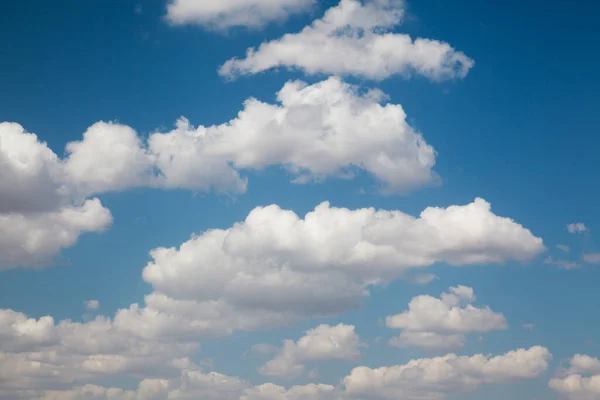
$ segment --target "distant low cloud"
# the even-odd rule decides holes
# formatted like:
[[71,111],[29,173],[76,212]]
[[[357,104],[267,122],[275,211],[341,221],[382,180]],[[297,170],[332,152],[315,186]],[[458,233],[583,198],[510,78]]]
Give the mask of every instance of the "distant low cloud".
[[589,230],[585,225],[585,224],[581,222],[576,222],[578,223],[572,223],[567,225],[567,229],[569,233],[581,233],[585,232]]
[[556,247],[564,252],[569,253],[570,251],[570,247],[562,244],[558,244]]
[[89,300],[85,302],[85,306],[87,310],[95,310],[99,308],[100,304],[101,303],[97,300]]
[[592,264],[600,264],[600,253],[585,253],[587,254],[583,254],[582,258],[584,262]]
[[553,265],[561,269],[568,270],[570,270],[575,269],[579,267],[579,264],[575,261],[556,259],[550,256],[548,256],[544,261],[544,263],[549,265]]
[[493,357],[481,354],[470,357],[451,354],[440,357],[411,360],[407,364],[376,368],[356,367],[343,381],[346,392],[351,398],[396,400],[401,392],[403,399],[444,399],[448,396],[472,391],[480,386],[487,384],[511,382],[539,377],[545,372],[552,357],[550,352],[544,347],[537,346],[527,349],[520,349]]
[[306,332],[306,334],[296,342],[289,340],[284,341],[284,346],[273,359],[268,362],[258,370],[263,375],[291,378],[300,376],[304,372],[306,363],[329,360],[356,360],[360,355],[360,347],[362,346],[354,326],[342,324],[331,326],[323,324]]

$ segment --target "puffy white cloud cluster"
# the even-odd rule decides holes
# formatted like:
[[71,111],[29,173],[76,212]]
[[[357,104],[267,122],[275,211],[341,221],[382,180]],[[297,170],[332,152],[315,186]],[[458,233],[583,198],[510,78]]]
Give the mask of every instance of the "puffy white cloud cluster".
[[112,215],[97,198],[74,202],[61,161],[44,143],[39,141],[36,135],[25,132],[20,125],[13,123],[0,123],[0,270],[20,266],[43,267],[63,248],[72,246],[81,234],[87,232],[102,232],[112,224]]
[[240,193],[246,191],[247,181],[239,172],[245,169],[259,170],[270,165],[282,165],[295,176],[295,182],[320,181],[328,177],[350,176],[354,170],[361,169],[372,175],[388,191],[405,192],[436,181],[436,175],[432,170],[435,163],[435,151],[406,121],[406,115],[400,105],[381,104],[381,94],[372,91],[364,93],[336,78],[329,79],[309,86],[301,82],[287,82],[278,93],[278,104],[265,103],[252,98],[247,100],[237,118],[218,126],[192,128],[185,118],[179,120],[175,129],[167,133],[153,132],[145,142],[131,127],[114,123],[98,122],[88,128],[80,141],[69,142],[66,146],[67,157],[61,159],[33,134],[27,132],[17,123],[0,123],[0,264],[0,269],[21,266],[41,266],[48,263],[62,249],[73,245],[82,232],[102,232],[110,226],[113,218],[97,199],[84,199],[99,193],[142,187]]
[[351,75],[378,80],[400,74],[405,75],[418,74],[434,80],[464,78],[474,64],[473,60],[447,43],[435,40],[423,38],[412,39],[409,35],[393,33],[390,31],[401,23],[404,15],[404,0],[367,0],[363,2],[356,0],[341,0],[339,4],[326,11],[322,18],[316,20],[297,33],[286,34],[281,38],[261,44],[258,49],[249,48],[244,59],[230,59],[218,70],[221,75],[231,77],[256,73],[280,67],[301,70],[308,74]]
[[[197,349],[198,337],[227,334],[237,330],[254,330],[287,323],[299,318],[336,314],[359,305],[371,285],[388,282],[404,273],[407,269],[422,268],[437,262],[461,265],[530,259],[544,249],[542,240],[512,220],[494,215],[485,200],[477,199],[469,205],[426,209],[416,218],[398,211],[377,211],[373,208],[352,210],[321,204],[303,218],[273,205],[254,209],[244,221],[224,230],[210,230],[192,238],[177,248],[159,248],[151,251],[152,261],[143,270],[143,278],[155,288],[142,307],[136,304],[117,311],[113,319],[100,316],[86,323],[76,323],[68,320],[57,323],[49,316],[36,319],[8,310],[0,311],[0,387],[14,396],[15,391],[51,389],[55,386],[84,386],[98,377],[131,375],[162,378],[192,369],[188,359]],[[340,325],[334,327],[320,326],[296,342],[288,342],[271,364],[289,364],[294,372],[305,363],[325,359],[348,359],[357,355],[358,340],[352,327]],[[463,288],[456,288],[451,296],[473,297]]]
[[407,346],[415,346],[425,349],[432,350],[459,347],[463,345],[467,334],[472,333],[506,329],[507,325],[504,314],[495,312],[489,307],[477,307],[471,304],[476,299],[472,288],[464,286],[456,286],[449,289],[450,293],[442,293],[439,299],[428,295],[417,296],[410,301],[408,310],[400,314],[386,317],[386,324],[388,328],[402,329],[400,336],[392,339],[389,344],[402,347]]
[[[460,357],[450,354],[443,357],[416,359],[405,364],[375,369],[364,367],[356,367],[343,380],[340,386],[313,384],[294,386],[288,389],[271,383],[255,386],[241,379],[212,372],[203,372],[193,365],[182,370],[179,376],[168,379],[143,379],[137,390],[124,390],[117,388],[107,388],[91,384],[74,387],[70,389],[24,390],[17,392],[21,399],[68,400],[181,400],[201,399],[222,400],[308,400],[397,399],[400,392],[405,400],[442,399],[449,395],[470,392],[485,384],[502,383],[537,377],[545,371],[551,356],[547,349],[539,346],[528,349],[520,349],[493,357],[480,354]],[[15,393],[7,390],[1,393]]]
[[64,320],[56,323],[52,317],[47,316],[35,319],[11,310],[0,309],[0,394],[4,391],[27,390],[36,391],[88,383],[100,378],[115,377],[124,375],[149,377],[168,376],[177,376],[182,369],[188,368],[191,363],[187,357],[192,355],[197,351],[198,343],[180,339],[174,340],[151,340],[121,328],[117,322],[105,317],[100,316],[90,322],[80,323]]
[[409,270],[426,267],[437,262],[459,265],[498,263],[510,260],[528,260],[544,250],[543,241],[513,220],[493,215],[489,204],[481,198],[467,205],[443,208],[431,207],[424,210],[418,218],[396,211],[376,210],[372,208],[352,210],[332,207],[326,201],[302,218],[288,210],[284,210],[275,205],[254,208],[244,221],[224,230],[210,230],[192,238],[177,248],[158,248],[151,251],[152,260],[143,270],[143,279],[154,287],[154,293],[146,297],[146,307],[133,306],[115,316],[132,322],[132,329],[143,326],[145,332],[167,332],[175,325],[192,333],[215,334],[277,325],[301,318],[336,314],[359,306],[372,285],[391,281]]
[[569,360],[569,368],[563,371],[559,371],[556,377],[550,380],[549,387],[565,398],[571,400],[594,400],[600,398],[600,360],[587,355],[577,354]]
[[166,18],[171,23],[177,25],[194,23],[199,24],[211,29],[222,30],[236,26],[242,26],[252,28],[259,28],[272,21],[284,21],[289,15],[309,10],[315,4],[315,0],[186,0],[171,0],[168,5]]
[[271,360],[258,370],[263,375],[288,378],[300,376],[304,371],[306,363],[327,360],[354,360],[359,357],[361,344],[354,326],[342,324],[331,326],[323,324],[306,332],[306,334],[296,342],[285,339],[283,347]]
[[407,364],[373,369],[366,367],[357,367],[343,380],[346,391],[351,397],[375,399],[397,399],[400,392],[403,399],[442,399],[449,395],[471,391],[484,384],[503,383],[517,380],[537,377],[547,370],[551,355],[549,351],[543,347],[536,346],[529,349],[520,349],[501,355],[493,357],[480,354],[472,356],[458,356],[451,354],[441,357],[411,360]]

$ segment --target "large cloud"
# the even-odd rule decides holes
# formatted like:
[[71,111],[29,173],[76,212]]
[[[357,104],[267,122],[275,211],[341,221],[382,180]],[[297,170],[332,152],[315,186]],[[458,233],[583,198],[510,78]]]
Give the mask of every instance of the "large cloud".
[[435,150],[406,123],[406,115],[401,106],[392,104],[380,105],[381,95],[374,92],[360,93],[356,87],[344,83],[335,77],[309,86],[301,82],[287,82],[278,94],[279,105],[248,99],[238,117],[222,125],[193,128],[185,118],[178,121],[176,129],[170,132],[151,134],[145,147],[132,129],[118,125],[98,123],[89,129],[82,142],[70,143],[66,149],[71,153],[67,162],[67,171],[90,192],[114,190],[135,186],[175,187],[202,190],[241,192],[246,190],[246,181],[237,174],[240,169],[261,169],[270,165],[283,165],[296,177],[295,182],[318,181],[331,176],[348,176],[352,169],[364,169],[391,191],[407,191],[431,183],[436,177],[432,170],[435,163]]
[[[175,129],[166,133],[155,132],[145,141],[130,127],[116,123],[98,122],[87,129],[81,140],[66,144],[66,157],[61,159],[33,134],[26,132],[22,126],[12,123],[0,123],[0,254],[0,268],[39,265],[49,261],[60,249],[73,245],[80,233],[101,231],[110,224],[110,215],[96,199],[84,204],[85,199],[96,194],[138,187],[241,193],[246,190],[247,180],[239,174],[243,169],[259,170],[271,165],[282,165],[293,175],[295,182],[321,181],[328,177],[349,177],[357,169],[364,170],[375,178],[386,191],[406,192],[436,181],[436,175],[432,170],[435,163],[435,151],[406,121],[406,115],[400,105],[381,104],[382,94],[376,91],[362,92],[336,78],[332,78],[310,86],[300,82],[287,82],[278,94],[279,104],[271,104],[252,99],[246,101],[242,110],[235,119],[221,125],[193,128],[186,119],[179,120]],[[14,244],[28,243],[26,248]]]
[[195,23],[213,29],[222,30],[235,26],[243,26],[253,28],[259,28],[272,21],[283,21],[291,14],[307,11],[314,4],[316,0],[196,0],[171,0],[167,7],[167,20],[171,23],[177,25]]
[[466,334],[476,332],[487,332],[495,330],[506,329],[507,325],[503,314],[494,312],[488,307],[478,307],[471,305],[475,298],[472,287],[458,286],[450,288],[450,293],[442,293],[439,299],[428,295],[417,296],[410,301],[408,310],[400,314],[386,317],[386,325],[391,328],[402,329],[400,336],[391,340],[391,345],[402,346],[415,346],[431,350],[463,346]]
[[549,387],[565,398],[571,400],[594,400],[600,398],[600,360],[590,356],[581,354],[577,354],[569,360],[570,367],[565,370],[559,370],[556,377],[550,380]]
[[[495,357],[480,354],[460,357],[450,354],[443,357],[411,360],[407,364],[375,369],[357,367],[343,379],[343,384],[338,387],[322,384],[310,384],[293,387],[289,389],[269,383],[255,386],[241,379],[212,372],[204,372],[192,365],[182,370],[180,376],[167,379],[143,379],[137,390],[125,390],[88,384],[67,389],[12,391],[22,399],[67,400],[183,400],[201,399],[222,400],[315,400],[368,399],[396,399],[400,393],[405,400],[442,399],[449,395],[472,391],[485,384],[502,383],[537,377],[546,370],[551,356],[547,349],[540,347],[512,351]],[[12,393],[0,390],[0,399],[3,393]]]
[[177,248],[157,248],[150,253],[153,259],[143,271],[143,279],[152,285],[155,292],[146,298],[146,308],[133,307],[121,312],[125,321],[136,321],[132,329],[145,323],[147,332],[167,332],[175,322],[191,332],[215,334],[240,329],[253,329],[281,324],[297,318],[336,314],[359,306],[371,285],[388,282],[404,274],[408,269],[423,268],[437,262],[459,265],[501,263],[510,260],[528,260],[544,250],[542,240],[512,220],[494,215],[488,202],[477,198],[472,204],[443,208],[431,207],[424,210],[418,218],[396,211],[377,211],[373,208],[352,210],[332,207],[326,201],[302,218],[275,205],[254,208],[245,220],[226,230],[211,230],[194,237]]
[[364,4],[357,0],[341,0],[338,5],[327,10],[323,17],[315,21],[298,33],[287,34],[279,39],[262,43],[258,49],[249,48],[244,59],[230,59],[218,70],[221,75],[232,77],[239,75],[253,74],[280,67],[299,69],[308,74],[352,75],[379,80],[398,74],[408,75],[413,73],[422,75],[434,80],[439,80],[465,77],[475,62],[461,52],[457,51],[447,43],[431,39],[419,38],[413,41],[409,35],[391,33],[390,30],[402,22],[404,11],[402,0],[366,0]]
[[412,400],[433,400],[442,399],[449,395],[473,390],[484,384],[503,383],[517,380],[537,377],[546,371],[551,355],[546,348],[537,346],[529,349],[520,349],[501,355],[493,357],[480,354],[472,356],[458,356],[451,354],[441,357],[412,360],[406,364],[374,369],[366,367],[357,367],[343,380],[348,395],[364,399],[397,399],[400,393],[403,399]]
[[306,332],[306,334],[296,342],[285,339],[283,348],[258,371],[264,375],[289,378],[300,376],[304,372],[305,364],[311,362],[329,360],[354,360],[359,357],[361,344],[358,336],[355,331],[355,327],[351,325],[340,324],[333,326],[323,324]]

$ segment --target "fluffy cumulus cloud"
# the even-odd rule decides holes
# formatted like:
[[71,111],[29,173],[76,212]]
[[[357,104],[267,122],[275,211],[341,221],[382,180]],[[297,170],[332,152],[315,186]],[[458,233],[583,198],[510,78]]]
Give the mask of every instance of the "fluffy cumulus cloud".
[[72,246],[83,232],[103,232],[112,224],[112,216],[109,210],[103,207],[98,199],[86,200],[81,206],[66,206],[51,212],[11,213],[0,214],[0,270],[21,266],[32,267],[42,267],[48,265],[58,253],[62,249]]
[[248,49],[245,58],[228,60],[220,69],[219,73],[224,76],[233,77],[240,75],[253,74],[272,69],[282,67],[301,70],[308,74],[350,75],[379,80],[398,74],[406,75],[417,74],[436,80],[463,78],[474,64],[473,60],[447,43],[435,40],[423,38],[412,39],[409,35],[392,33],[391,30],[402,22],[404,11],[404,2],[400,0],[367,0],[363,3],[357,0],[341,0],[339,4],[327,10],[322,18],[316,20],[299,32],[285,35],[279,39],[263,43],[257,49],[253,48]]
[[360,92],[358,88],[333,77],[312,85],[297,81],[287,82],[277,94],[278,104],[265,103],[250,97],[235,119],[221,125],[192,127],[186,118],[179,119],[174,130],[165,133],[157,132],[151,134],[145,143],[131,127],[114,123],[99,122],[88,128],[80,141],[69,142],[66,146],[67,157],[62,161],[32,134],[27,133],[17,124],[0,125],[0,139],[10,144],[1,146],[0,160],[7,158],[9,167],[0,172],[8,178],[1,181],[0,210],[18,211],[22,208],[37,210],[65,202],[64,197],[84,197],[96,193],[122,190],[134,187],[179,188],[228,192],[243,192],[246,188],[246,180],[240,177],[238,170],[263,168],[272,165],[282,165],[295,175],[296,182],[316,181],[329,176],[348,176],[355,169],[365,170],[392,190],[404,191],[430,183],[434,178],[435,151],[406,121],[406,114],[400,105],[380,103],[385,95],[377,91]]
[[[144,367],[138,365],[138,375],[131,375],[134,369],[113,368],[119,363],[114,361],[101,368],[99,363],[90,363],[83,355],[94,350],[100,352],[116,345],[110,340],[102,340],[100,335],[87,336],[82,334],[78,341],[62,333],[52,338],[52,327],[57,327],[51,319],[39,320],[24,319],[19,322],[22,336],[30,336],[27,346],[38,351],[23,354],[18,358],[14,345],[2,345],[11,349],[12,355],[0,354],[0,399],[55,400],[183,400],[201,399],[222,400],[295,400],[394,399],[401,393],[406,400],[441,399],[447,395],[471,391],[485,384],[507,382],[536,377],[545,371],[551,355],[544,347],[517,350],[495,357],[479,355],[461,357],[451,354],[441,357],[411,360],[407,364],[375,369],[364,367],[356,367],[343,380],[341,385],[313,384],[299,385],[288,388],[269,383],[256,386],[240,378],[213,372],[206,372],[186,359],[176,359],[164,365],[166,359],[150,359],[149,354],[157,355],[166,350],[153,347],[128,347],[133,342],[121,343],[123,357],[145,356]],[[127,390],[116,387],[104,387],[95,382],[118,370],[119,377],[138,376],[139,388]],[[70,351],[84,363],[56,358],[64,356],[64,350],[57,353],[43,351],[45,347],[59,348],[57,342],[63,345],[81,346],[81,352],[74,346]],[[162,368],[163,377],[154,376]],[[5,327],[1,334],[6,338],[7,332]],[[107,371],[109,365],[114,367]]]
[[283,347],[278,353],[259,370],[261,374],[270,376],[291,378],[301,375],[304,371],[306,363],[327,360],[354,360],[359,357],[361,344],[354,326],[350,325],[339,324],[335,326],[322,325],[310,330],[296,342],[285,339]]
[[[241,379],[214,372],[205,373],[197,369],[191,369],[183,372],[179,378],[167,380],[161,379],[146,379],[140,382],[139,387],[135,390],[125,390],[118,388],[108,388],[96,385],[86,385],[67,390],[51,390],[35,393],[29,391],[30,397],[20,397],[22,398],[48,400],[192,400],[200,399],[221,400],[339,400],[339,393],[334,386],[322,384],[297,385],[287,389],[283,387],[269,383],[258,386],[254,386]],[[22,396],[28,394],[21,392]]]
[[473,289],[465,286],[458,286],[449,288],[450,293],[444,293],[438,298],[426,295],[417,296],[410,301],[408,310],[400,314],[386,317],[386,324],[389,328],[402,329],[400,336],[391,340],[390,344],[401,347],[408,346],[415,346],[426,349],[433,350],[463,346],[466,334],[478,332],[488,332],[507,328],[507,323],[503,314],[495,312],[488,307],[476,307],[472,303],[475,299]]
[[309,86],[301,82],[287,82],[278,94],[278,105],[249,99],[235,119],[221,125],[193,128],[186,119],[180,119],[173,131],[152,133],[145,141],[130,127],[116,123],[98,122],[87,129],[81,140],[67,143],[65,159],[61,159],[32,133],[15,123],[0,123],[0,253],[0,268],[44,265],[62,249],[73,245],[82,232],[100,232],[110,225],[112,219],[109,212],[92,195],[138,187],[240,193],[246,190],[247,180],[239,174],[243,170],[259,170],[271,165],[281,165],[293,175],[295,182],[321,181],[328,177],[349,177],[357,170],[363,170],[375,178],[386,191],[405,192],[435,182],[437,177],[432,170],[436,157],[435,151],[406,121],[406,115],[400,105],[382,103],[382,94],[376,91],[362,92],[335,77]]
[[348,395],[360,398],[379,399],[397,399],[400,392],[403,399],[442,399],[449,395],[471,391],[484,384],[501,383],[537,377],[546,371],[551,355],[546,348],[537,346],[529,349],[520,349],[501,355],[493,357],[480,354],[472,356],[458,356],[451,354],[441,357],[411,360],[406,364],[374,369],[366,367],[357,367],[345,378],[343,382]]
[[549,385],[552,389],[565,398],[571,400],[594,400],[600,398],[600,360],[587,355],[577,354],[569,360],[569,368],[558,371],[557,376],[550,380]]
[[194,23],[199,24],[211,29],[221,30],[236,26],[242,26],[252,28],[259,28],[272,21],[282,21],[292,14],[307,11],[315,4],[315,0],[186,0],[171,0],[168,5],[166,18],[171,23],[177,25]]
[[150,340],[123,329],[111,319],[100,316],[90,322],[80,323],[64,320],[57,323],[52,317],[46,316],[36,319],[11,310],[0,310],[0,399],[3,392],[22,390],[36,391],[88,384],[98,380],[123,376],[142,376],[146,377],[177,376],[181,370],[192,365],[188,358],[196,352],[199,344],[179,339]]
[[40,267],[47,265],[61,249],[72,246],[81,234],[87,232],[100,232],[105,230],[112,224],[112,216],[108,209],[104,208],[98,199],[82,199],[73,197],[68,178],[65,174],[62,162],[46,144],[38,140],[36,135],[25,131],[18,123],[0,123],[0,270],[21,266]]
[[302,218],[275,205],[254,208],[245,220],[226,230],[211,230],[194,237],[177,248],[158,248],[151,251],[152,260],[143,271],[143,279],[154,287],[154,293],[146,297],[146,307],[132,307],[122,311],[123,318],[133,322],[132,330],[145,325],[145,332],[170,330],[175,322],[191,332],[227,332],[238,329],[253,329],[281,324],[299,318],[336,314],[359,306],[372,285],[388,282],[413,269],[426,267],[437,262],[461,265],[499,263],[511,260],[528,260],[544,250],[542,240],[514,221],[493,214],[489,204],[481,198],[467,205],[443,208],[431,207],[424,210],[418,218],[396,211],[378,211],[372,208],[352,210],[332,207],[326,201]]

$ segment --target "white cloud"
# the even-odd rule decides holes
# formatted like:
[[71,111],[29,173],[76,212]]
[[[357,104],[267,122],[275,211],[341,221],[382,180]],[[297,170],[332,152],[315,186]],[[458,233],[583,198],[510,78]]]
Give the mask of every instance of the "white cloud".
[[387,191],[405,192],[436,182],[438,176],[432,171],[436,157],[434,149],[406,123],[406,115],[400,105],[380,104],[381,96],[374,96],[372,92],[364,93],[335,77],[310,86],[300,82],[287,82],[278,94],[279,104],[271,104],[252,99],[247,100],[237,118],[217,126],[192,128],[186,119],[179,120],[175,129],[165,133],[155,132],[144,142],[131,127],[114,123],[98,122],[87,129],[81,140],[66,144],[66,157],[61,159],[33,134],[26,132],[22,126],[12,123],[0,123],[0,255],[0,269],[18,266],[39,266],[49,262],[62,249],[73,245],[82,232],[100,232],[110,225],[110,213],[95,199],[84,200],[95,194],[138,187],[241,193],[247,189],[247,179],[240,176],[240,170],[259,170],[271,165],[281,165],[294,175],[294,182],[321,181],[329,177],[350,177],[357,168],[366,171]]
[[335,400],[339,397],[332,397],[338,393],[335,387],[322,384],[311,384],[294,386],[289,389],[270,383],[257,386],[253,386],[241,379],[214,372],[205,373],[199,370],[190,369],[182,372],[179,378],[169,380],[157,379],[144,379],[136,390],[124,390],[117,388],[107,388],[95,385],[86,385],[67,390],[46,391],[34,398],[44,400],[167,400],[194,400],[199,399],[222,400]]
[[262,27],[272,21],[282,21],[292,14],[308,11],[314,4],[316,0],[186,0],[171,0],[168,5],[166,18],[171,23],[176,25],[196,23],[212,29],[222,30],[236,26],[255,28]]
[[559,372],[556,377],[550,380],[549,387],[567,399],[572,400],[592,400],[600,398],[600,360],[587,355],[577,354],[570,360],[570,365],[568,369]]
[[315,21],[298,33],[287,34],[279,39],[261,44],[258,49],[249,48],[244,59],[230,59],[220,68],[219,73],[224,76],[233,77],[239,75],[253,74],[280,67],[299,69],[308,74],[351,75],[379,80],[398,74],[406,75],[417,74],[436,80],[463,78],[474,64],[473,60],[444,42],[422,38],[414,40],[408,35],[389,32],[401,23],[404,15],[403,0],[375,0],[367,1],[363,4],[357,0],[341,0],[338,5],[327,10],[323,17]]
[[[237,117],[227,123],[215,126],[193,128],[185,118],[179,120],[174,130],[165,133],[155,132],[144,143],[132,128],[114,123],[98,122],[87,129],[81,141],[69,142],[66,147],[67,158],[61,161],[48,149],[61,179],[69,184],[70,190],[81,196],[142,186],[162,188],[174,188],[237,193],[246,191],[246,180],[240,177],[238,170],[249,169],[259,170],[270,165],[283,165],[296,177],[295,182],[318,181],[331,176],[347,176],[355,169],[364,169],[392,191],[407,191],[431,183],[437,179],[432,170],[435,163],[435,151],[406,121],[406,115],[400,105],[380,104],[380,97],[373,96],[372,92],[364,93],[337,78],[330,79],[311,85],[296,81],[286,83],[277,95],[279,104],[264,103],[252,98],[247,100]],[[42,178],[38,177],[32,183],[35,187]],[[17,200],[23,198],[22,194],[11,196]]]
[[128,376],[156,377],[161,376],[177,376],[180,370],[188,367],[190,363],[186,357],[193,355],[198,349],[198,344],[178,338],[163,338],[159,341],[144,338],[139,335],[122,329],[113,320],[100,316],[90,322],[80,323],[64,320],[56,323],[52,317],[45,316],[38,319],[30,318],[21,313],[0,309],[0,390],[42,390],[91,383],[104,378]]
[[258,371],[264,375],[288,378],[298,377],[304,372],[306,363],[328,360],[354,360],[359,357],[361,344],[354,326],[341,324],[331,326],[323,324],[306,332],[306,334],[296,342],[285,339],[283,348]]
[[531,330],[535,328],[535,324],[531,323],[525,323],[524,325],[523,323],[523,328],[528,329],[526,330]]
[[26,132],[20,124],[3,122],[0,126],[0,270],[18,267],[42,267],[52,262],[53,257],[62,249],[72,246],[81,234],[87,232],[103,232],[113,223],[110,211],[103,207],[98,199],[85,200],[74,195],[70,182],[65,173],[62,162],[51,149],[34,134]]
[[0,270],[18,267],[43,267],[51,263],[54,257],[60,250],[74,245],[81,234],[87,232],[102,232],[109,228],[112,223],[112,216],[109,210],[103,207],[98,199],[87,200],[80,206],[66,206],[56,211],[38,212],[31,212],[26,214],[14,213],[0,213]]
[[579,265],[577,262],[568,260],[555,259],[550,256],[548,256],[544,261],[545,264],[553,265],[561,269],[570,270],[575,269],[579,267]]
[[0,213],[13,213],[53,211],[69,203],[65,199],[69,189],[65,187],[63,172],[58,157],[44,142],[40,142],[35,134],[27,133],[20,124],[3,122],[0,125]]
[[581,233],[585,232],[589,230],[585,225],[584,223],[580,222],[576,223],[572,223],[567,225],[567,229],[569,233]]
[[507,329],[507,324],[503,314],[494,312],[488,307],[476,307],[471,304],[475,299],[472,287],[459,286],[450,288],[450,293],[442,293],[439,299],[428,295],[417,296],[410,301],[408,310],[400,314],[386,317],[386,324],[388,328],[402,329],[400,336],[391,340],[390,344],[402,347],[413,346],[431,350],[461,347],[464,343],[465,335],[471,333]]
[[556,247],[564,252],[569,253],[570,251],[570,247],[562,244],[558,244]]
[[600,262],[600,253],[587,253],[582,255],[582,258],[584,262],[592,264],[599,264]]
[[322,384],[311,384],[294,386],[289,389],[269,383],[247,389],[240,400],[336,400],[340,398],[335,395],[338,394],[334,386]]
[[156,292],[146,297],[146,308],[134,306],[117,314],[135,331],[142,329],[148,334],[169,332],[176,324],[179,330],[208,334],[228,333],[233,330],[266,328],[306,317],[333,315],[359,306],[371,285],[396,279],[410,269],[426,267],[436,262],[444,262],[454,265],[500,263],[510,260],[528,260],[544,250],[543,241],[512,220],[494,215],[488,203],[477,198],[472,204],[442,208],[427,207],[418,219],[398,211],[377,211],[371,208],[354,210],[332,207],[325,201],[302,219],[291,211],[281,209],[275,205],[254,208],[245,220],[226,230],[214,229],[194,237],[177,248],[159,248],[151,251],[152,260],[143,271],[143,279],[152,285]]
[[424,274],[418,274],[411,278],[411,282],[421,285],[425,285],[439,278],[434,274],[426,273]]
[[517,380],[537,377],[546,371],[551,355],[546,348],[537,346],[529,349],[520,349],[494,357],[478,354],[470,357],[451,354],[441,357],[411,360],[407,364],[373,369],[366,367],[356,367],[344,380],[344,386],[348,395],[360,398],[379,399],[397,399],[400,392],[403,398],[408,400],[435,399],[442,399],[449,395],[472,391],[480,386],[485,384],[511,382]]
[[366,398],[395,399],[400,392],[405,400],[442,399],[449,395],[472,391],[485,384],[508,382],[537,377],[546,370],[551,354],[543,347],[534,347],[527,350],[521,349],[494,357],[479,354],[469,357],[450,354],[443,357],[411,360],[407,364],[375,369],[364,367],[355,368],[345,378],[341,387],[322,384],[310,384],[294,386],[288,389],[271,383],[255,386],[239,378],[214,372],[203,372],[191,363],[182,367],[178,376],[167,378],[147,378],[142,380],[136,390],[125,390],[118,388],[107,388],[92,384],[74,385],[66,389],[55,387],[51,389],[0,389],[0,399],[4,393],[19,393],[20,399],[65,400],[176,400],[208,399],[215,400],[333,400]]
[[97,300],[89,300],[85,302],[85,306],[87,310],[95,310],[99,308],[100,304],[101,303]]

